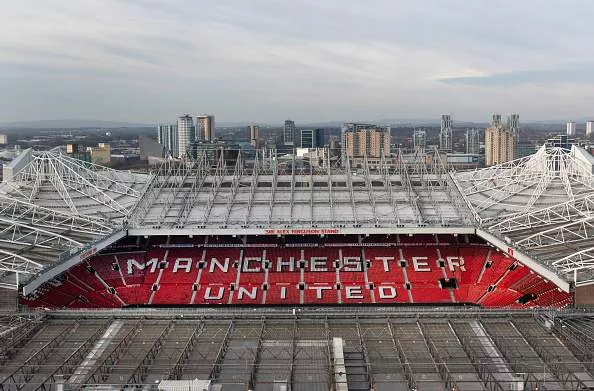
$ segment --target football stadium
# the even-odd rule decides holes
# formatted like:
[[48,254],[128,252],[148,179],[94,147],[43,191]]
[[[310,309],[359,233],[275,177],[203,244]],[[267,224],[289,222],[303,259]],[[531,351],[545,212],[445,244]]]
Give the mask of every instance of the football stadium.
[[439,155],[401,154],[353,167],[324,159],[314,165],[295,159],[280,159],[274,151],[259,151],[253,156],[220,154],[215,160],[166,161],[153,172],[119,171],[74,159],[57,150],[43,151],[26,150],[2,170],[0,225],[0,390],[143,389],[308,391],[312,390],[469,390],[575,390],[594,389],[594,314],[588,309],[594,302],[594,158],[578,145],[570,149],[543,146],[534,155],[482,169],[453,172]]

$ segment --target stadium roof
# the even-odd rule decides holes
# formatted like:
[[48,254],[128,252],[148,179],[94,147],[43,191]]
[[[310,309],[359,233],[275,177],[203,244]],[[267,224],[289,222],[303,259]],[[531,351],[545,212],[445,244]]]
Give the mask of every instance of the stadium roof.
[[39,152],[28,149],[3,169],[3,181],[0,187],[0,286],[14,286],[18,281],[19,276],[26,278],[85,248],[91,243],[120,229],[132,206],[137,203],[150,176],[114,170],[70,158],[58,150]]
[[594,245],[590,221],[594,218],[591,205],[594,194],[593,158],[584,150],[575,146],[570,150],[542,147],[535,155],[488,168],[464,172],[449,172],[438,155],[398,155],[392,160],[373,165],[366,161],[359,167],[305,166],[294,159],[282,163],[272,154],[258,153],[254,161],[246,164],[241,154],[234,165],[228,167],[222,154],[216,165],[209,165],[205,159],[193,162],[166,161],[153,175],[113,170],[72,159],[58,151],[38,152],[27,150],[4,169],[4,178],[0,188],[0,204],[2,208],[0,239],[0,268],[5,284],[15,286],[15,272],[24,280],[46,280],[124,235],[220,235],[265,234],[476,233],[567,290],[570,282],[580,285],[594,282]]
[[459,189],[474,216],[478,226],[503,239],[511,246],[522,251],[538,262],[556,271],[577,285],[594,283],[594,183],[594,158],[582,148],[574,145],[571,150],[542,147],[533,155],[510,162],[478,170],[452,174]]

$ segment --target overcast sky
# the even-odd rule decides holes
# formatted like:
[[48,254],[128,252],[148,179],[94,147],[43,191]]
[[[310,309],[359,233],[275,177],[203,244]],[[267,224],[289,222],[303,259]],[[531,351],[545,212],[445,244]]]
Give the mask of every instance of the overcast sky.
[[491,112],[519,112],[521,119],[569,119],[594,115],[594,0],[466,0],[408,0],[21,0],[4,2],[0,16],[0,122],[42,119],[85,118],[153,123],[171,121],[181,113],[214,113],[218,121],[278,122],[289,117],[301,122],[336,120],[367,120],[391,118],[438,118],[441,112],[451,112],[456,120],[488,120]]

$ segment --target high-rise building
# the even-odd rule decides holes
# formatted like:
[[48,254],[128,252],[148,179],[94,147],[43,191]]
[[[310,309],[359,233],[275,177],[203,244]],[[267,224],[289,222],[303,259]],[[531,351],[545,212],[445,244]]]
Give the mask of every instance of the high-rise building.
[[494,113],[492,116],[491,126],[494,127],[499,127],[503,125],[502,122],[502,115],[499,113]]
[[178,126],[177,124],[173,124],[169,126],[168,153],[170,156],[175,157],[179,156],[179,145]]
[[568,121],[566,124],[566,135],[571,136],[575,136],[576,132],[576,123],[573,121]]
[[452,141],[453,133],[452,118],[450,114],[441,114],[441,127],[439,137],[439,143],[441,151],[452,151]]
[[291,120],[286,120],[284,124],[283,139],[284,144],[287,145],[295,145],[295,122]]
[[[519,148],[520,133],[519,114],[515,113],[512,113],[509,117],[508,115],[507,124],[507,128],[514,133],[515,133],[516,141],[516,148]],[[515,156],[516,158],[520,157],[520,155],[519,150],[516,150]]]
[[413,146],[414,150],[420,152],[424,152],[426,148],[426,130],[416,129],[413,132]]
[[215,119],[214,115],[203,114],[198,116],[196,122],[196,141],[213,141],[215,137]]
[[365,156],[373,163],[378,163],[382,156],[390,157],[391,132],[390,127],[384,127],[368,124],[345,123],[341,130],[342,146],[342,155],[343,165],[348,158],[352,165],[361,165]]
[[478,129],[467,129],[466,134],[466,154],[479,154],[480,150],[480,134]]
[[301,148],[318,148],[324,146],[324,133],[323,129],[302,129],[301,132]]
[[253,125],[253,124],[248,126],[249,137],[250,139],[250,143],[254,148],[258,148],[259,146],[259,126],[257,125]]
[[492,126],[485,130],[485,162],[487,166],[499,164],[516,159],[517,157],[517,145],[518,141],[516,132],[500,125],[498,126]]
[[191,145],[195,140],[195,128],[192,117],[187,114],[179,117],[177,121],[177,145],[174,151],[173,157],[186,157]]
[[169,125],[157,125],[157,142],[165,146],[167,143],[168,136],[169,132]]
[[508,129],[509,129],[519,135],[519,114],[515,113],[513,113],[508,117],[508,121],[507,125]]
[[157,142],[163,146],[166,150],[166,154],[177,157],[179,154],[177,147],[178,142],[177,137],[177,125],[157,125]]
[[0,145],[4,145],[7,144],[7,135],[5,134],[0,134]]
[[591,137],[593,133],[594,129],[594,121],[591,120],[586,122],[586,127],[585,136],[587,137]]

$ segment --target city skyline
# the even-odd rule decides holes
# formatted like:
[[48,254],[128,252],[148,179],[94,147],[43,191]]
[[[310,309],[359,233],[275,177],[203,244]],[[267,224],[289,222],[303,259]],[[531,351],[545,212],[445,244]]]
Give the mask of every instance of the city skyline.
[[7,5],[0,16],[0,88],[11,93],[0,98],[0,123],[27,119],[94,118],[158,124],[175,112],[193,112],[195,108],[214,113],[223,121],[279,122],[289,117],[297,122],[394,118],[434,118],[434,113],[451,112],[455,117],[481,121],[489,111],[521,112],[526,119],[574,118],[591,115],[594,55],[588,49],[594,26],[589,19],[594,4],[583,1],[505,1],[478,5],[470,0],[441,3],[376,1],[373,6],[355,1],[296,1],[290,3],[268,0],[232,4],[215,1],[189,2],[91,1],[83,2],[31,0]]

